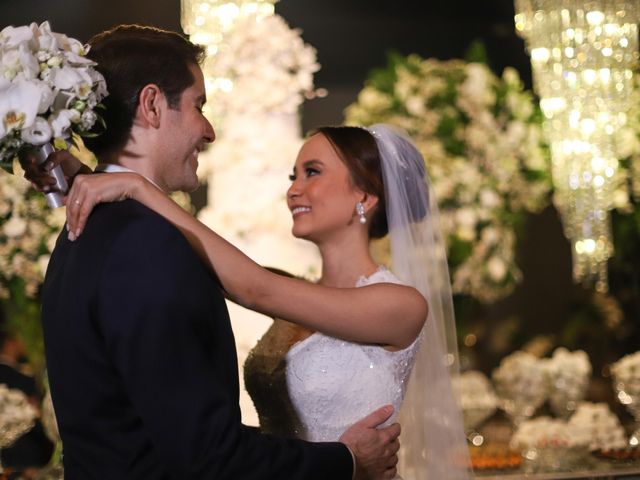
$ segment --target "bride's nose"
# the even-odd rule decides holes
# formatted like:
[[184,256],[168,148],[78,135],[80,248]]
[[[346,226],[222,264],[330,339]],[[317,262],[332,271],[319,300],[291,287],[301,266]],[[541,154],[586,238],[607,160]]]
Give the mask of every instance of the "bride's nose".
[[291,185],[290,186],[287,190],[286,194],[289,199],[295,198],[301,194],[301,188],[299,180],[295,179],[297,180],[292,181]]

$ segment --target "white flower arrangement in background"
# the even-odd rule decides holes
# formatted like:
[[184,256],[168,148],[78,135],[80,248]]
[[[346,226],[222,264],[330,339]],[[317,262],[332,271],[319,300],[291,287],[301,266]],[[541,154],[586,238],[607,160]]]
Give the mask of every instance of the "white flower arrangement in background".
[[209,56],[204,66],[205,75],[209,81],[208,90],[215,100],[210,107],[215,118],[224,117],[228,112],[239,113],[295,113],[304,99],[304,95],[313,92],[313,75],[320,67],[316,60],[316,52],[314,48],[304,43],[299,30],[290,28],[280,15],[271,15],[266,17],[248,16],[238,20],[237,24],[224,35],[216,53]]
[[510,443],[510,447],[515,450],[521,451],[530,448],[540,449],[545,448],[559,449],[564,448],[586,448],[590,443],[590,439],[589,430],[583,425],[577,423],[571,424],[563,420],[555,419],[545,416],[541,416],[534,419],[528,420],[521,424],[511,439]]
[[87,50],[79,41],[51,31],[48,21],[38,25],[34,23],[28,26],[6,27],[0,33],[0,166],[11,171],[15,157],[26,148],[42,145],[50,141],[70,139],[72,134],[89,135],[100,118],[96,111],[101,101],[108,93],[103,76],[93,68],[95,63],[85,57]]
[[526,212],[537,212],[549,204],[550,183],[548,157],[542,134],[539,113],[530,93],[525,91],[517,72],[511,68],[505,69],[501,79],[493,74],[486,65],[455,60],[442,61],[411,55],[407,57],[396,57],[387,69],[373,74],[360,94],[357,102],[346,109],[346,120],[348,124],[367,125],[380,122],[395,124],[408,131],[423,154],[440,207],[442,226],[448,241],[448,253],[454,293],[469,295],[483,302],[492,302],[510,293],[522,276],[515,260],[516,230],[522,226]]
[[65,221],[65,209],[47,209],[44,196],[32,189],[30,184],[16,172],[16,176],[0,172],[0,235],[0,299],[7,299],[11,296],[25,294],[27,298],[36,298],[43,280],[47,265],[57,237]]
[[543,363],[540,359],[525,351],[516,351],[502,359],[499,366],[492,373],[492,378],[500,403],[500,407],[509,415],[516,425],[531,417],[538,408],[544,403],[548,392]]
[[0,447],[4,448],[13,444],[14,441],[33,427],[37,413],[35,409],[30,405],[26,396],[22,391],[14,389],[9,389],[6,384],[0,384]]
[[465,429],[469,431],[474,429],[493,414],[496,410],[498,405],[498,401],[490,382],[486,375],[479,371],[475,370],[471,370],[462,373],[458,376],[453,377],[452,382],[453,389],[459,406],[462,411]]
[[569,421],[569,425],[580,427],[587,432],[589,439],[589,450],[609,450],[625,448],[628,444],[624,430],[618,418],[606,403],[581,402],[573,415]]
[[555,350],[551,358],[543,360],[543,364],[548,381],[549,389],[549,399],[551,407],[555,414],[563,418],[567,418],[576,410],[578,403],[584,399],[587,392],[592,371],[592,367],[588,356],[585,351],[581,350],[571,352],[561,346]]

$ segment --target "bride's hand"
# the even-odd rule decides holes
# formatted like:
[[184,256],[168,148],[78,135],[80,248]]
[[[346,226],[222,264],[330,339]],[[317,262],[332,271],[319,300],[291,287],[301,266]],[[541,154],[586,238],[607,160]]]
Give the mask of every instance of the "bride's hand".
[[135,173],[108,173],[77,176],[69,193],[65,199],[67,220],[68,237],[72,242],[82,233],[88,218],[94,207],[99,203],[121,201],[130,198],[135,198],[136,192],[144,186],[145,178]]

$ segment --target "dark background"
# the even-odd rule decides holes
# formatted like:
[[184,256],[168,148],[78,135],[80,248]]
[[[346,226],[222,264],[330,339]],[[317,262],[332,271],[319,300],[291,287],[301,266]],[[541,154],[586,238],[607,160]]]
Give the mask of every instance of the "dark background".
[[[417,53],[424,57],[446,59],[463,57],[472,41],[479,39],[485,43],[491,68],[499,74],[505,66],[513,66],[521,73],[526,85],[531,85],[529,61],[522,41],[516,36],[513,25],[513,2],[509,0],[427,0],[420,2],[377,0],[280,0],[275,9],[292,27],[303,29],[303,39],[317,49],[319,62],[323,68],[315,76],[316,86],[328,89],[329,97],[308,101],[303,108],[303,131],[317,125],[341,123],[343,109],[355,99],[369,71],[373,68],[384,66],[387,52],[392,49],[404,54]],[[551,208],[527,222],[525,238],[521,245],[520,264],[524,274],[524,283],[508,298],[488,308],[476,309],[476,332],[495,343],[501,338],[510,338],[509,329],[523,328],[527,338],[537,333],[554,333],[562,326],[571,306],[571,265],[568,242],[563,238],[555,210]],[[143,23],[174,30],[180,30],[180,0],[121,0],[99,1],[77,0],[0,0],[0,27],[50,20],[53,29],[85,41],[94,34],[120,23]],[[498,357],[520,345],[491,345],[488,339],[483,346],[481,341],[471,354],[485,370],[494,367]],[[488,335],[504,329],[504,335]]]

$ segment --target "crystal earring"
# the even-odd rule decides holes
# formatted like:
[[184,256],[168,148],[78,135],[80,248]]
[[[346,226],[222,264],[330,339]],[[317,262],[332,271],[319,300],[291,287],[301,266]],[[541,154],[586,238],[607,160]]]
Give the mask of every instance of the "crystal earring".
[[361,202],[357,202],[356,207],[356,211],[359,216],[359,221],[362,225],[366,223],[365,210],[364,206]]

